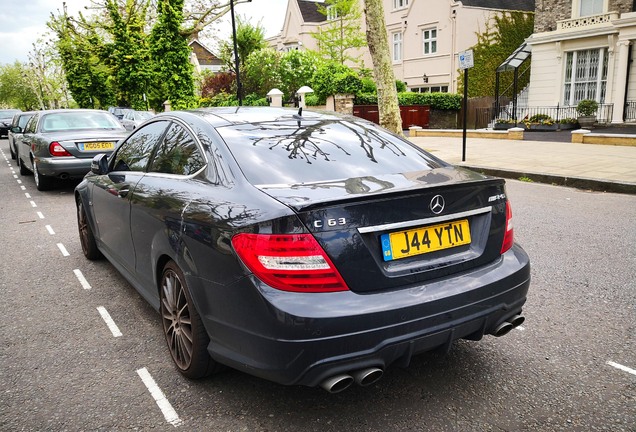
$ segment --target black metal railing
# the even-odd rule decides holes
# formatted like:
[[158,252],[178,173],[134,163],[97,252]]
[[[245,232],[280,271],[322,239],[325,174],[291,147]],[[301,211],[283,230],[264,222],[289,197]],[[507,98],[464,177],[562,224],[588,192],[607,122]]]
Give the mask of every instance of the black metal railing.
[[[502,120],[509,122],[515,120],[520,123],[526,121],[531,121],[532,118],[547,116],[551,118],[554,122],[559,122],[565,119],[572,119],[576,120],[579,116],[576,106],[547,106],[543,107],[517,107],[516,113],[511,110],[506,109],[502,109],[494,119],[495,121]],[[600,104],[595,115],[597,122],[603,124],[611,122],[613,110],[613,104]],[[634,113],[636,116],[636,102],[634,105]]]

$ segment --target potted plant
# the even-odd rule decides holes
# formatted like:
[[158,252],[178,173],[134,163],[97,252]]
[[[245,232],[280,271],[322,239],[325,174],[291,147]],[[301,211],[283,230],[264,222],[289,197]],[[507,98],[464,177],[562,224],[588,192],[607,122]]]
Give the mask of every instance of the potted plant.
[[528,130],[543,131],[553,131],[557,130],[557,126],[551,116],[541,113],[539,114],[535,114],[528,119],[524,121],[525,128]]
[[578,120],[579,124],[582,128],[591,128],[596,121],[596,112],[598,108],[598,103],[594,100],[589,99],[585,99],[580,101],[577,106],[577,111],[579,114]]
[[509,129],[513,127],[517,124],[517,120],[510,118],[499,118],[495,120],[494,125],[494,129],[497,130],[505,130]]

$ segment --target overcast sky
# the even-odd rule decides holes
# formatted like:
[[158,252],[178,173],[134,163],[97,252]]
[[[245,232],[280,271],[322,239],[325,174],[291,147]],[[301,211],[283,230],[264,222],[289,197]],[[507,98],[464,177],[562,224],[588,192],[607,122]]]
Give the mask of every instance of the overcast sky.
[[[46,23],[51,14],[62,8],[63,0],[0,0],[0,64],[12,63],[17,60],[23,62],[28,62],[28,53],[31,49],[34,42],[47,33]],[[288,0],[252,0],[251,3],[238,4],[235,8],[235,13],[248,18],[252,24],[257,24],[260,20],[266,32],[266,38],[280,33]],[[66,0],[67,7],[70,14],[75,15],[86,6],[90,5],[90,0]],[[213,25],[221,37],[231,35],[231,27],[228,14],[225,22]],[[202,41],[214,49],[214,43],[210,40]]]

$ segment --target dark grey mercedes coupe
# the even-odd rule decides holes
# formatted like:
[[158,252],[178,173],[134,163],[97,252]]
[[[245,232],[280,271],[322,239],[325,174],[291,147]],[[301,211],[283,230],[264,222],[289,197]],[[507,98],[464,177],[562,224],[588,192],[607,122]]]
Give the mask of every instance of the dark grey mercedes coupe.
[[282,384],[320,386],[335,393],[353,384],[370,385],[391,365],[407,366],[414,355],[433,349],[447,349],[458,339],[480,340],[484,335],[502,336],[525,320],[522,313],[530,282],[529,256],[513,240],[512,210],[502,180],[450,165],[366,120],[336,114],[273,108],[236,107],[163,113],[151,119],[120,143],[112,154],[95,156],[90,172],[75,190],[80,240],[87,259],[106,257],[159,313],[169,350],[179,371],[189,378],[200,378],[227,366]]

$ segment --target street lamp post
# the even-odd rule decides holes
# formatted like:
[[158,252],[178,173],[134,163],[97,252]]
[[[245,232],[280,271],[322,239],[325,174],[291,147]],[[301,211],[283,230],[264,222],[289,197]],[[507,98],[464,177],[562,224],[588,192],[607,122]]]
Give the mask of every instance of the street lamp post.
[[233,37],[233,43],[235,62],[235,69],[237,85],[237,93],[238,105],[242,107],[242,87],[240,79],[239,62],[236,33],[235,19],[234,6],[234,0],[230,0],[231,18]]

